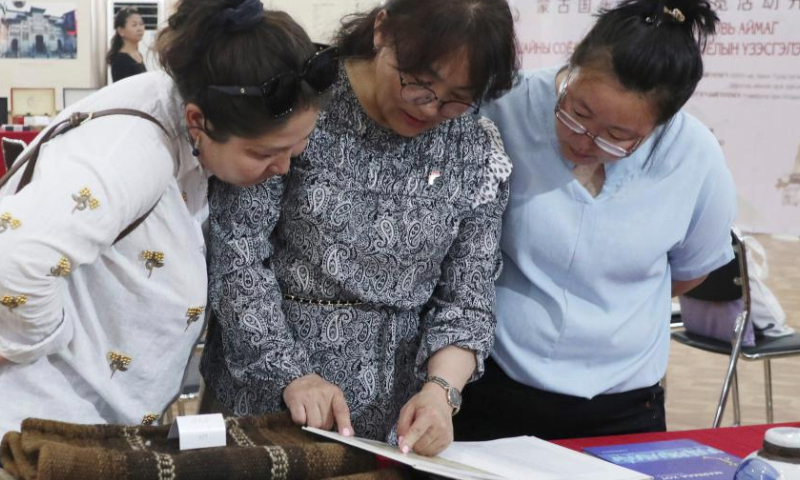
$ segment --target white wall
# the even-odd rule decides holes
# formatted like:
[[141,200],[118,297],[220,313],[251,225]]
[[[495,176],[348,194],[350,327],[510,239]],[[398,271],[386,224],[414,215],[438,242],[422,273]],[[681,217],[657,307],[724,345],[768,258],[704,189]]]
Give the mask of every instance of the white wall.
[[266,8],[286,11],[306,30],[314,41],[322,43],[329,43],[332,36],[338,29],[341,18],[348,14],[370,10],[382,2],[378,0],[262,0]]

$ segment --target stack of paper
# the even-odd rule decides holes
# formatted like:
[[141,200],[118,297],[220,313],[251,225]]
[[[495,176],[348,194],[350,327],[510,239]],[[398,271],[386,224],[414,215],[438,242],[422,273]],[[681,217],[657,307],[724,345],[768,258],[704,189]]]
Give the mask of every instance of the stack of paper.
[[354,437],[345,437],[333,432],[307,427],[306,430],[376,454],[407,465],[418,470],[457,480],[648,480],[650,476],[620,467],[591,456],[578,452],[532,437],[518,437],[482,442],[455,442],[437,457],[425,457],[412,453],[404,454],[396,447],[381,442]]

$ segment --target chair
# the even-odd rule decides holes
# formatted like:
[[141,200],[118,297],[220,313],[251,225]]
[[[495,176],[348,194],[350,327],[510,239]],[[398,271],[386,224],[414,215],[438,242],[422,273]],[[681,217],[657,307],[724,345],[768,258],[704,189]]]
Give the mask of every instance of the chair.
[[13,139],[5,137],[1,139],[2,156],[4,161],[6,171],[10,170],[14,162],[28,145],[22,140]]
[[[690,347],[713,353],[730,356],[713,424],[714,429],[720,426],[729,393],[733,390],[734,414],[734,425],[740,425],[739,395],[736,368],[738,360],[753,361],[759,360],[764,362],[765,395],[767,423],[773,423],[773,403],[772,398],[771,359],[792,356],[800,356],[800,333],[795,333],[790,336],[776,337],[757,336],[755,347],[742,346],[746,326],[751,322],[751,309],[750,288],[747,265],[747,253],[745,244],[736,231],[731,234],[736,257],[734,265],[739,265],[732,276],[728,269],[728,286],[735,284],[740,291],[744,307],[742,313],[737,317],[732,339],[730,343],[691,333],[683,329],[673,331],[671,335],[673,340]],[[720,276],[714,275],[719,282]],[[703,287],[704,283],[697,288]]]

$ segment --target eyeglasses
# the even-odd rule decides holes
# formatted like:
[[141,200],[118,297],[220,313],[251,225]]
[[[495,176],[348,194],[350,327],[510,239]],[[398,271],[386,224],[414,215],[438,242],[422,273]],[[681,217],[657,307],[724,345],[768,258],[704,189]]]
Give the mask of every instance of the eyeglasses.
[[560,87],[558,97],[554,111],[555,117],[565,126],[574,133],[587,136],[604,152],[615,157],[622,158],[631,155],[641,143],[644,137],[639,137],[633,144],[627,148],[617,143],[606,140],[592,133],[584,126],[560,107],[566,95],[568,85],[571,81],[576,71],[577,70],[571,70]]
[[414,82],[406,82],[401,72],[398,71],[401,87],[401,97],[406,101],[418,106],[423,106],[435,101],[439,102],[439,113],[446,118],[455,118],[461,115],[471,108],[474,109],[473,113],[477,115],[480,110],[480,102],[476,104],[469,103],[456,100],[442,101],[432,89],[422,84]]
[[337,47],[325,47],[321,45],[316,45],[319,49],[305,64],[301,72],[290,71],[279,74],[273,77],[260,86],[208,86],[209,90],[235,96],[250,96],[261,97],[267,110],[277,118],[292,112],[300,85],[300,80],[304,81],[320,95],[331,87],[338,78],[339,64],[339,56]]

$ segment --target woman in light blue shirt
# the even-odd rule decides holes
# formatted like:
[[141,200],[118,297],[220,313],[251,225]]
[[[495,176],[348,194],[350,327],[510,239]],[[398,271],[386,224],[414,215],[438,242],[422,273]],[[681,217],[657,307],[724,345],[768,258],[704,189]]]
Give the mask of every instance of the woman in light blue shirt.
[[657,384],[666,372],[669,346],[670,298],[697,286],[708,273],[732,259],[729,231],[735,215],[735,189],[717,140],[704,125],[681,109],[702,77],[702,48],[719,20],[706,0],[628,0],[601,14],[593,28],[577,47],[567,66],[529,73],[513,91],[486,109],[499,128],[513,164],[510,202],[504,217],[502,244],[504,271],[497,284],[497,329],[495,345],[484,378],[466,389],[462,412],[456,420],[456,439],[468,440],[523,435],[557,438],[665,430],[663,390]]

